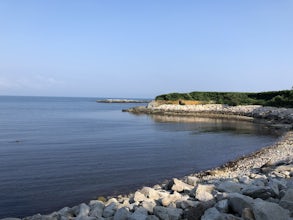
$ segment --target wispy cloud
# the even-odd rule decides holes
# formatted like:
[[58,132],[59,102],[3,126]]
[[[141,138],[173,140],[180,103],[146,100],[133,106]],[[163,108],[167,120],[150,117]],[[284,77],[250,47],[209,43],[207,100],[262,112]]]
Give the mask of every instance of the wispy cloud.
[[34,75],[30,75],[16,78],[15,76],[11,75],[0,76],[0,90],[4,91],[7,90],[11,91],[15,89],[19,90],[20,89],[24,89],[39,90],[51,88],[64,84],[60,81],[50,76],[44,76],[40,74],[36,74]]

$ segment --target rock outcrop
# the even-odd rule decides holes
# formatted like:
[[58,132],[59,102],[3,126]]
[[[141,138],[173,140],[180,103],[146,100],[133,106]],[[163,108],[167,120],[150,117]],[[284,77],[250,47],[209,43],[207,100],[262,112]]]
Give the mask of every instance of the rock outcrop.
[[147,106],[140,106],[124,110],[122,111],[131,112],[137,114],[152,114],[175,115],[193,116],[208,117],[217,117],[238,119],[245,120],[255,120],[259,119],[264,120],[268,123],[275,124],[275,125],[282,124],[282,126],[287,125],[287,127],[292,128],[293,120],[293,109],[272,107],[265,107],[258,105],[251,105],[231,106],[220,104],[210,104],[188,105],[181,105],[159,104],[155,101],[151,101]]

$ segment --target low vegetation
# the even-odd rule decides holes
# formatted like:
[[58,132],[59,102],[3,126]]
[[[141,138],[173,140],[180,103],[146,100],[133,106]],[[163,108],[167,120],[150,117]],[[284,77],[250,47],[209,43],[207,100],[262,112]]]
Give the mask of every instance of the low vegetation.
[[[179,93],[172,93],[160,95],[156,97],[156,101],[170,101],[189,100],[198,101],[202,103],[209,103],[226,104],[234,106],[237,105],[260,105],[267,106],[282,107],[293,108],[293,90],[283,90],[281,91],[275,91],[254,93],[232,92],[201,92]],[[185,102],[178,102],[181,103]]]

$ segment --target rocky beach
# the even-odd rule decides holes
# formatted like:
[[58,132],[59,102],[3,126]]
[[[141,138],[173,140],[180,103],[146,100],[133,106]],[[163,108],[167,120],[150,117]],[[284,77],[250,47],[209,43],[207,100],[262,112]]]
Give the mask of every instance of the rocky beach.
[[[174,178],[163,183],[152,187],[144,187],[128,195],[121,195],[116,197],[100,198],[72,207],[67,207],[47,215],[38,214],[22,219],[29,220],[60,220],[70,219],[83,220],[122,220],[126,219],[135,220],[173,220],[178,219],[229,220],[286,220],[293,219],[293,134],[292,130],[293,116],[293,110],[291,109],[256,106],[231,106],[211,104],[207,105],[158,105],[154,101],[144,107],[136,107],[125,111],[140,114],[153,114],[176,115],[207,117],[221,117],[261,122],[265,122],[272,126],[284,129],[284,134],[274,145],[266,147],[249,155],[237,159],[217,168],[189,175],[182,178]],[[16,218],[6,218],[6,220],[19,220]]]

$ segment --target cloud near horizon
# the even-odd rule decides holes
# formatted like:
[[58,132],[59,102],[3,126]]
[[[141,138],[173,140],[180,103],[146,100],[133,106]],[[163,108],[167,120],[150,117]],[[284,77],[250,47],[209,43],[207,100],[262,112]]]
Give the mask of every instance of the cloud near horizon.
[[49,88],[53,88],[63,84],[63,82],[56,79],[56,78],[49,76],[44,76],[40,74],[30,74],[32,75],[18,77],[20,76],[9,75],[1,76],[0,77],[0,91],[4,93],[8,93],[10,91],[21,90],[25,89],[26,90],[32,90],[37,92],[41,92]]

